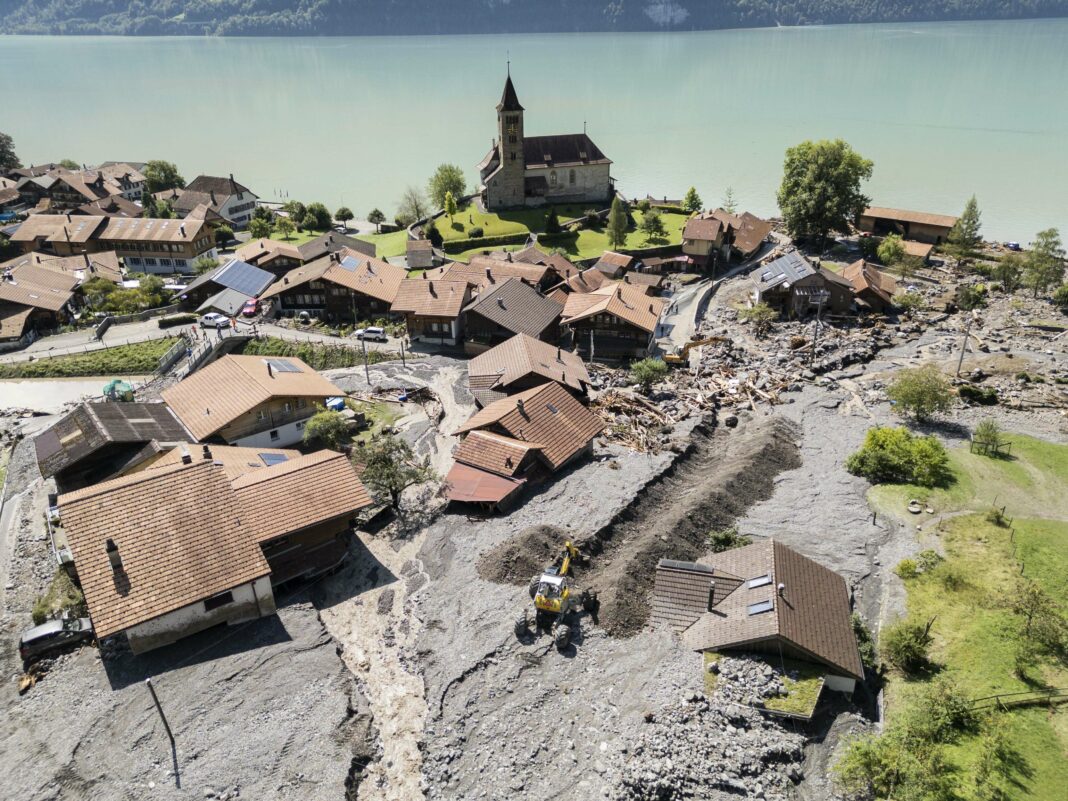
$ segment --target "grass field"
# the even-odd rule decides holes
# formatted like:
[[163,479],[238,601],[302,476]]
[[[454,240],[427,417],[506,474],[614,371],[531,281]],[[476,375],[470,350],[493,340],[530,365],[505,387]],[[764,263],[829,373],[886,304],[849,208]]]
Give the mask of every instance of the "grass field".
[[[241,351],[246,355],[277,356],[293,356],[299,358],[316,370],[323,370],[359,366],[364,364],[364,353],[354,340],[347,341],[340,339],[337,345],[312,342],[295,342],[274,337],[268,337],[263,339],[249,341]],[[367,350],[367,363],[372,364],[399,358],[399,353],[376,350]]]
[[380,259],[385,259],[406,254],[407,231],[403,230],[380,234],[362,234],[354,238],[374,244],[376,248],[376,256]]
[[386,402],[371,402],[357,401],[349,399],[347,402],[349,407],[355,411],[364,413],[368,422],[368,427],[357,434],[352,440],[363,443],[381,432],[384,427],[391,426],[403,416],[403,409],[398,405]]
[[[944,522],[939,544],[946,561],[906,582],[908,617],[921,623],[933,619],[931,657],[937,672],[951,676],[970,698],[1050,687],[1068,688],[1068,665],[1062,657],[1045,653],[1022,670],[1017,663],[1018,646],[1024,639],[1026,619],[1015,607],[1014,600],[1024,579],[1035,581],[1051,598],[1062,604],[1068,592],[1068,512],[1064,496],[1068,471],[1068,447],[1014,435],[1011,459],[994,459],[969,453],[966,447],[951,450],[951,465],[958,482],[949,489],[926,493],[938,512],[959,512]],[[1019,758],[1004,787],[1008,799],[1061,798],[1068,779],[1068,707],[1049,708],[1029,708],[997,713],[996,723],[1007,735]],[[979,736],[966,733],[945,749],[948,760],[960,772],[961,799],[974,799],[970,772],[979,756]],[[929,677],[911,680],[892,673],[887,691],[890,722],[913,706]],[[915,487],[879,486],[870,491],[872,506],[903,517],[903,503],[910,497],[922,497],[925,493]],[[1011,526],[997,526],[984,515],[996,499],[1012,520]]]
[[165,338],[82,353],[8,364],[0,364],[0,378],[35,378],[134,375],[153,373],[158,367],[158,360],[175,342],[176,338]]

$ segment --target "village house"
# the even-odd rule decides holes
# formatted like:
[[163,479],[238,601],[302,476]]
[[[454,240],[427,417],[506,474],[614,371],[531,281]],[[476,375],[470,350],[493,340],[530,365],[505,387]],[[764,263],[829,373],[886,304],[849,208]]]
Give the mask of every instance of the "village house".
[[954,216],[880,207],[869,207],[859,217],[857,226],[860,231],[878,236],[896,234],[907,240],[934,245],[943,244],[947,239],[958,218]]
[[39,469],[44,478],[54,477],[60,492],[68,492],[145,467],[179,444],[196,442],[193,437],[164,403],[98,402],[79,405],[33,439]]
[[548,265],[514,261],[510,259],[500,259],[489,256],[473,256],[468,263],[456,262],[447,265],[444,277],[450,280],[466,280],[474,287],[488,287],[511,278],[517,278],[540,290],[544,291],[561,280],[555,269]]
[[375,245],[366,241],[334,231],[328,231],[298,246],[298,252],[303,263],[309,263],[327,255],[340,252],[344,250],[351,251],[350,255],[359,254],[373,258],[377,255]]
[[842,277],[851,282],[855,298],[866,307],[877,312],[887,312],[893,308],[893,296],[897,289],[897,284],[893,277],[881,271],[871,264],[862,259],[847,266],[842,273]]
[[257,204],[258,197],[246,187],[235,181],[231,173],[229,178],[200,175],[184,188],[157,193],[154,198],[167,201],[178,215],[184,216],[201,204],[205,205],[234,228],[241,229],[246,227]]
[[616,283],[609,283],[590,293],[572,293],[566,297],[561,323],[572,332],[574,345],[577,351],[590,361],[624,362],[645,357],[650,353],[666,303],[666,299],[649,297],[642,288]]
[[343,396],[344,392],[299,359],[292,357],[281,358],[238,355],[226,355],[163,391],[162,397],[185,427],[200,441],[250,447],[262,446],[282,447],[302,442],[305,422],[332,397]]
[[847,279],[821,267],[816,267],[797,251],[792,251],[760,268],[758,285],[755,294],[755,302],[766,304],[787,318],[803,317],[811,312],[846,313],[853,303],[853,284]]
[[277,278],[281,278],[287,272],[303,264],[304,260],[298,247],[292,244],[269,239],[257,239],[250,241],[235,251],[234,256],[239,259],[269,272]]
[[72,214],[92,216],[121,217],[135,218],[142,216],[143,210],[140,205],[117,194],[81,205],[71,211]]
[[439,266],[442,260],[436,257],[432,243],[427,239],[409,239],[406,243],[406,263],[408,270],[424,270]]
[[709,216],[699,216],[688,219],[682,232],[682,252],[691,259],[694,267],[698,270],[704,271],[715,267],[718,259],[726,257],[725,249],[726,231],[720,220]]
[[556,274],[560,280],[566,280],[581,271],[571,261],[559,253],[549,253],[542,250],[535,245],[531,244],[521,250],[515,251],[499,251],[491,254],[493,258],[544,266],[551,268]]
[[114,250],[132,271],[159,274],[192,273],[195,260],[204,255],[215,257],[217,253],[212,229],[203,220],[131,218],[62,214],[34,214],[23,221],[10,238],[26,252],[38,251],[54,255],[67,256]]
[[0,273],[25,265],[29,265],[64,275],[75,279],[79,285],[95,278],[102,278],[120,285],[123,279],[121,264],[115,251],[102,251],[89,254],[62,257],[45,253],[33,252],[20,255],[0,264]]
[[732,254],[743,260],[750,259],[756,255],[774,228],[773,224],[748,212],[733,214],[721,208],[709,213],[710,218],[718,219],[726,232],[729,249],[724,255],[728,260]]
[[0,350],[9,350],[32,342],[40,332],[56,328],[70,318],[76,288],[81,282],[74,276],[29,263],[21,263],[13,266],[5,266],[0,277]]
[[467,365],[469,390],[479,405],[484,407],[497,400],[551,381],[558,382],[578,397],[583,398],[587,395],[591,382],[586,366],[579,355],[521,333],[470,360]]
[[479,294],[463,311],[465,337],[464,350],[469,355],[477,355],[519,334],[523,334],[550,343],[556,343],[560,337],[559,320],[563,308],[561,304],[542,295],[533,287],[516,278],[509,278],[503,282],[484,289]]
[[864,680],[864,670],[851,623],[850,593],[842,576],[780,543],[771,539],[715,554],[704,564],[661,559],[656,570],[651,621],[654,626],[669,628],[680,635],[685,646],[697,651],[742,651],[796,659],[821,665],[825,670],[825,688],[851,694],[857,681]]
[[347,249],[329,254],[286,273],[261,295],[261,299],[277,301],[279,313],[290,316],[303,311],[327,321],[354,324],[386,318],[390,315],[390,307],[407,275],[405,268]]
[[664,285],[664,276],[658,273],[644,272],[632,272],[625,273],[619,281],[620,284],[631,286],[638,288],[646,294],[654,297],[659,295]]
[[488,211],[549,203],[592,203],[603,209],[609,203],[614,189],[614,182],[610,175],[610,161],[586,133],[532,137],[524,136],[524,108],[519,102],[509,73],[497,110],[497,135],[488,154],[478,166],[481,185],[479,191]]
[[274,281],[273,274],[237,259],[230,259],[225,263],[196,277],[182,293],[182,299],[187,305],[195,308],[197,313],[202,314],[212,311],[233,317],[239,314],[247,301],[254,298],[259,298]]
[[401,282],[391,307],[391,312],[404,316],[409,338],[413,341],[437,342],[441,344],[458,345],[463,334],[462,310],[471,300],[471,286],[466,280],[432,280],[426,278],[406,280]]
[[104,162],[95,169],[100,173],[118,189],[117,195],[130,202],[139,202],[147,184],[147,179],[143,172],[143,165],[126,162]]
[[601,272],[609,278],[614,279],[622,278],[623,274],[627,272],[642,269],[642,262],[635,256],[606,250],[592,267]]
[[452,501],[478,504],[490,509],[500,509],[509,505],[528,481],[544,478],[592,451],[593,441],[605,424],[560,384],[551,381],[491,403],[471,417],[456,433],[465,437],[454,455],[456,462],[446,478],[448,498]]
[[59,496],[60,515],[97,638],[125,635],[133,653],[142,653],[222,623],[233,624],[274,614],[276,607],[274,588],[299,579],[307,579],[331,569],[344,558],[357,512],[371,503],[348,458],[327,450],[305,456],[251,449],[217,460],[208,445],[200,449],[181,449],[177,461]]
[[566,303],[567,295],[574,293],[591,293],[612,281],[602,271],[590,268],[574,274],[550,289],[547,296],[561,303]]

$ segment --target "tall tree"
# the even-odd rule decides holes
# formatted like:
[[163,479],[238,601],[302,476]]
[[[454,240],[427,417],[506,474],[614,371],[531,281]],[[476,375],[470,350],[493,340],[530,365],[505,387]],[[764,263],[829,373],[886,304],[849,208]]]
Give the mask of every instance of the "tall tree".
[[12,137],[6,133],[0,132],[0,172],[20,168],[22,165],[16,154]]
[[963,212],[949,233],[947,240],[950,246],[962,256],[969,254],[981,244],[981,214],[974,194],[967,202]]
[[417,187],[409,186],[405,190],[398,205],[397,218],[404,225],[408,225],[427,216],[429,210],[425,196]]
[[618,195],[613,198],[608,217],[606,232],[610,248],[619,248],[625,243],[629,221],[627,212]]
[[1050,228],[1038,233],[1030,251],[1027,255],[1023,278],[1025,285],[1033,290],[1035,297],[1047,291],[1050,287],[1061,283],[1064,277],[1066,253],[1057,228]]
[[148,192],[153,193],[184,187],[186,183],[175,164],[162,160],[152,160],[146,163],[143,173],[146,179],[146,188]]
[[437,476],[427,461],[419,462],[407,442],[393,435],[383,434],[361,443],[352,451],[352,461],[363,468],[360,477],[362,481],[374,495],[380,497],[387,496],[394,509],[399,509],[402,492],[411,486],[435,480]]
[[351,209],[346,206],[342,206],[334,213],[334,219],[335,219],[343,224],[347,230],[348,226],[348,222],[352,220],[355,216]]
[[906,253],[901,237],[897,235],[893,234],[885,237],[878,247],[876,252],[880,262],[886,266],[891,267],[895,265],[905,257]]
[[652,208],[643,213],[641,222],[639,226],[640,230],[644,233],[647,241],[661,237],[663,237],[666,231],[661,214],[658,209]]
[[376,233],[380,232],[380,226],[382,222],[385,222],[386,218],[384,213],[379,208],[373,208],[368,214],[367,220],[376,225]]
[[461,198],[465,195],[466,183],[462,169],[458,166],[451,164],[441,164],[437,169],[428,182],[428,193],[434,209],[443,209],[447,193],[451,192],[454,198]]
[[[305,205],[298,200],[289,200],[283,204],[282,209],[288,213],[290,217],[299,228],[307,212]],[[253,213],[253,217],[261,208],[268,212],[267,207],[258,206]]]
[[818,238],[822,248],[830,231],[847,232],[871,201],[861,192],[861,182],[870,178],[873,171],[873,162],[864,158],[841,139],[836,140],[806,141],[786,151],[783,180],[777,195],[777,200],[790,234],[795,237]]
[[682,205],[687,212],[694,213],[700,211],[702,207],[702,200],[693,185],[687,191],[683,199]]
[[269,238],[271,231],[271,224],[265,220],[258,218],[252,218],[249,223],[248,228],[250,235],[253,239]]
[[[314,202],[307,205],[305,219],[306,221],[310,216],[314,221],[311,227],[316,230],[325,231],[331,229],[333,218],[330,212],[324,204],[319,202]],[[310,226],[305,225],[306,228]]]
[[457,211],[457,204],[454,196],[451,190],[445,193],[443,208],[451,222]]
[[732,187],[728,186],[725,191],[721,206],[723,210],[731,214],[737,214],[737,201]]
[[1009,253],[1002,257],[993,270],[992,275],[996,280],[1000,282],[1004,291],[1011,294],[1021,286],[1021,279],[1026,266],[1026,259],[1019,253]]
[[296,225],[292,219],[287,216],[279,216],[276,221],[275,226],[277,230],[284,240],[290,240],[296,229]]

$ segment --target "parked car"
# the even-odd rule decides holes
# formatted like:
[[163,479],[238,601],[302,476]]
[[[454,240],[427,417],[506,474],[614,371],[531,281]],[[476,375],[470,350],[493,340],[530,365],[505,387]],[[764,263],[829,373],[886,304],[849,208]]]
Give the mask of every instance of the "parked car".
[[241,312],[242,316],[249,317],[255,317],[259,312],[258,298],[250,298],[244,305]]
[[368,326],[370,327],[358,329],[353,332],[356,338],[362,340],[383,342],[387,342],[388,338],[384,329],[376,326]]
[[1022,248],[1019,242],[1011,241],[1003,243],[1008,250],[1016,252],[1022,251]]
[[19,653],[24,666],[40,658],[57,653],[69,647],[93,641],[94,633],[90,618],[73,618],[62,620],[51,620],[24,631],[19,640]]
[[199,325],[203,328],[217,328],[215,329],[228,328],[230,325],[230,319],[226,316],[220,313],[210,312],[201,317]]

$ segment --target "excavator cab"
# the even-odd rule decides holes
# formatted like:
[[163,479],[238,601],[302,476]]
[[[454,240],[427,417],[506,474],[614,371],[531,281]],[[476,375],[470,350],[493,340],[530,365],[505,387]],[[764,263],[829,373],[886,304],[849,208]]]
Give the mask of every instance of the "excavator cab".
[[[572,595],[572,565],[578,554],[577,548],[568,540],[554,560],[539,574],[532,577],[528,588],[535,607],[534,624],[537,631],[550,631],[558,648],[563,649],[570,643],[572,628],[565,622],[574,609]],[[515,632],[518,638],[525,635],[531,623],[526,610],[515,620]],[[595,597],[588,593],[584,593],[582,598]]]

